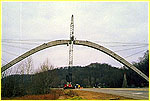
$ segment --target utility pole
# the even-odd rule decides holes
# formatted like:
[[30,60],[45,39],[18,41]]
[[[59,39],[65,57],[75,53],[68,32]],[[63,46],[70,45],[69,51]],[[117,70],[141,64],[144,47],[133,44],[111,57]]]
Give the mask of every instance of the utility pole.
[[124,77],[123,81],[122,88],[127,88],[127,82],[126,73],[124,73]]
[[123,79],[122,88],[127,88],[128,87],[127,82],[126,73],[126,69],[129,69],[125,66],[123,66],[124,75]]
[[73,49],[74,35],[74,19],[72,14],[71,18],[70,31],[70,36],[69,49],[69,67],[72,67],[73,65]]

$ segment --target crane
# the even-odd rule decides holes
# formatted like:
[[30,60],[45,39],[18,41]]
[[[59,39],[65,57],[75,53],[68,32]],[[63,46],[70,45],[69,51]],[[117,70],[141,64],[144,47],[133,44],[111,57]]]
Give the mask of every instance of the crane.
[[72,71],[71,73],[70,69],[73,65],[73,50],[74,36],[74,19],[72,14],[71,18],[70,31],[70,36],[69,49],[69,62],[68,75],[66,75],[66,78],[67,84],[64,85],[64,89],[69,88],[74,88],[72,85]]

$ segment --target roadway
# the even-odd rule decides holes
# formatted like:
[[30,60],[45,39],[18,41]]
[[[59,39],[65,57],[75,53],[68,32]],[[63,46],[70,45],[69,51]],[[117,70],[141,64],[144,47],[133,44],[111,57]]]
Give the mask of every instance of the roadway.
[[148,100],[149,98],[149,88],[84,88],[79,90],[89,91],[98,92],[110,94],[121,96],[122,96],[135,99]]

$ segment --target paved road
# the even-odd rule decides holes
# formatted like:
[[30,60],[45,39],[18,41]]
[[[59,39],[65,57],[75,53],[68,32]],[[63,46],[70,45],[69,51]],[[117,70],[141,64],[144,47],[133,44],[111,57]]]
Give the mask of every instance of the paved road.
[[149,88],[84,88],[79,90],[90,91],[105,93],[116,95],[122,96],[130,98],[137,99],[148,100],[149,98]]

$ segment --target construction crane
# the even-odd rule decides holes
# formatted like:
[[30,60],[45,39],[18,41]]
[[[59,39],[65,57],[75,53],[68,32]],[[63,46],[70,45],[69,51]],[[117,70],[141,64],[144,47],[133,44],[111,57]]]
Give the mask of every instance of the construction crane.
[[67,84],[64,85],[64,89],[70,88],[74,88],[72,85],[72,75],[71,68],[73,65],[73,50],[74,36],[74,19],[72,14],[71,18],[70,31],[70,41],[68,45],[69,45],[69,62],[68,75],[66,75],[66,78]]
[[73,65],[73,49],[74,35],[74,21],[73,14],[71,18],[70,31],[70,37],[69,50],[69,67],[72,67]]

